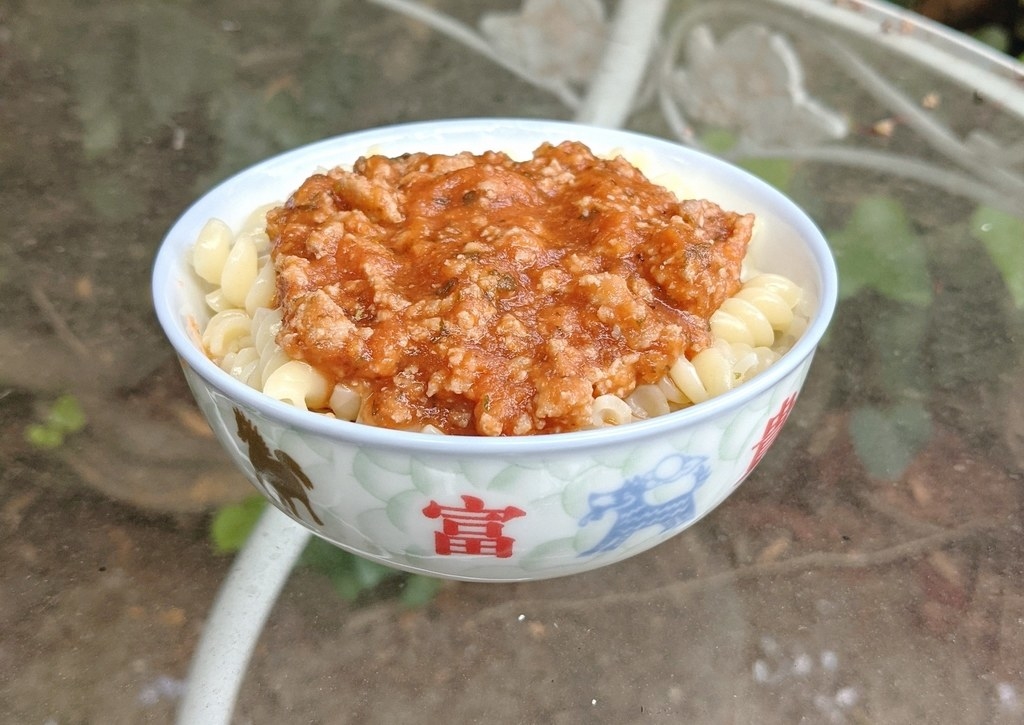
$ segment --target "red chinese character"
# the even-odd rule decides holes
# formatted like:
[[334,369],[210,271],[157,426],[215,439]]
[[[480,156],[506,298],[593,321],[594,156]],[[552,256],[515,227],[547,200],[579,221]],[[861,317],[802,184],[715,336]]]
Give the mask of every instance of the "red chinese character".
[[442,520],[442,530],[435,532],[435,552],[441,555],[461,554],[493,556],[499,558],[509,558],[512,554],[513,538],[503,535],[503,526],[509,520],[526,515],[524,511],[512,506],[501,509],[487,509],[480,498],[463,494],[464,507],[445,507],[432,500],[423,510],[423,514],[429,518]]
[[745,478],[758,465],[778,436],[796,401],[798,394],[794,393],[784,400],[779,410],[767,423],[761,438],[753,448],[755,454],[744,475]]

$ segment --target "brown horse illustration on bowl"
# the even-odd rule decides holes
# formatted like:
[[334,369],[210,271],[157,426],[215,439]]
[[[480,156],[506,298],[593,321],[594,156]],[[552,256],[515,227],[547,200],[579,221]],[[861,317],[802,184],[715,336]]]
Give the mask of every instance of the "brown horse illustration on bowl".
[[296,500],[302,503],[315,523],[323,526],[323,522],[313,510],[306,491],[314,489],[312,483],[295,460],[281,449],[271,451],[252,422],[247,419],[239,409],[234,410],[238,436],[248,447],[249,458],[255,470],[256,476],[263,485],[274,490],[281,502],[289,508],[294,516],[299,517]]

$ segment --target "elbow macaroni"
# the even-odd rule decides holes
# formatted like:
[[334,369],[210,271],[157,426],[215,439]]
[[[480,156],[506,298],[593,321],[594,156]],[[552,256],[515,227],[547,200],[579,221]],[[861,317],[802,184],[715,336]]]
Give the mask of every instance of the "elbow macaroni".
[[275,271],[269,255],[269,240],[264,230],[267,205],[253,213],[236,236],[222,220],[212,219],[201,230],[193,249],[191,263],[198,276],[216,287],[206,296],[206,302],[213,314],[202,334],[202,342],[209,357],[231,376],[272,397],[302,409],[317,410],[331,409],[338,417],[355,420],[359,411],[358,395],[341,385],[331,388],[326,377],[304,362],[290,359],[275,340],[282,323],[281,310],[271,308],[275,289]]
[[750,379],[771,365],[787,350],[806,324],[806,316],[800,308],[802,293],[801,288],[785,276],[764,273],[750,279],[711,316],[710,324],[714,343],[689,360],[681,357],[671,368],[667,377],[684,397],[683,406],[698,403],[725,392]]

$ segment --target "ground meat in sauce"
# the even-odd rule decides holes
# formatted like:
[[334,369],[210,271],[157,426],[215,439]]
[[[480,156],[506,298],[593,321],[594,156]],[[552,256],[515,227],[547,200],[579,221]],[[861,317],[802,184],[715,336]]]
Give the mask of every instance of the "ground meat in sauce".
[[623,158],[599,159],[579,142],[540,146],[531,160],[517,162],[500,153],[360,158],[351,172],[338,169],[309,177],[287,202],[267,215],[284,325],[277,341],[290,354],[364,395],[362,420],[390,428],[417,429],[430,424],[449,434],[516,435],[571,431],[591,426],[593,397],[607,392],[624,398],[639,384],[657,382],[680,355],[692,356],[710,343],[708,318],[739,286],[739,268],[751,235],[753,216],[724,211],[709,201],[678,201],[672,193],[652,183]]

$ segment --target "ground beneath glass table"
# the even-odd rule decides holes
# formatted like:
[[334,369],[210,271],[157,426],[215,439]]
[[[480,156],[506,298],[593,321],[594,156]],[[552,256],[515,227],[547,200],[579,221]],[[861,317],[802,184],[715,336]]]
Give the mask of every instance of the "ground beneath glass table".
[[[895,22],[871,34],[835,28],[818,43],[802,31],[832,27],[783,3],[759,12],[744,3],[672,3],[659,29],[660,45],[627,123],[726,153],[780,184],[813,214],[835,243],[848,294],[785,435],[761,468],[719,511],[692,531],[631,562],[569,580],[502,586],[445,585],[426,607],[405,608],[396,579],[350,604],[320,571],[301,566],[291,578],[255,651],[235,721],[404,722],[444,717],[456,722],[604,721],[1016,722],[1024,716],[1022,546],[1021,282],[1012,276],[1013,248],[985,236],[1020,221],[1021,95],[1002,98],[902,56],[878,38],[913,33]],[[180,697],[194,645],[231,558],[214,554],[207,529],[211,512],[248,494],[192,411],[183,383],[148,311],[148,272],[154,246],[177,213],[213,180],[279,149],[334,133],[401,120],[496,113],[570,118],[585,106],[585,83],[601,58],[587,41],[607,33],[612,12],[595,3],[576,3],[568,21],[558,2],[433,2],[455,26],[419,20],[377,3],[309,1],[298,5],[111,3],[86,11],[74,3],[17,4],[1,11],[0,204],[6,223],[0,251],[0,462],[0,629],[0,720],[31,723],[168,722]],[[802,135],[757,135],[757,119],[685,104],[707,90],[698,62],[741,40],[766,44],[768,88],[782,78],[781,107]],[[568,55],[548,54],[556,20],[585,31]],[[894,259],[914,272],[896,280],[875,272]]]

